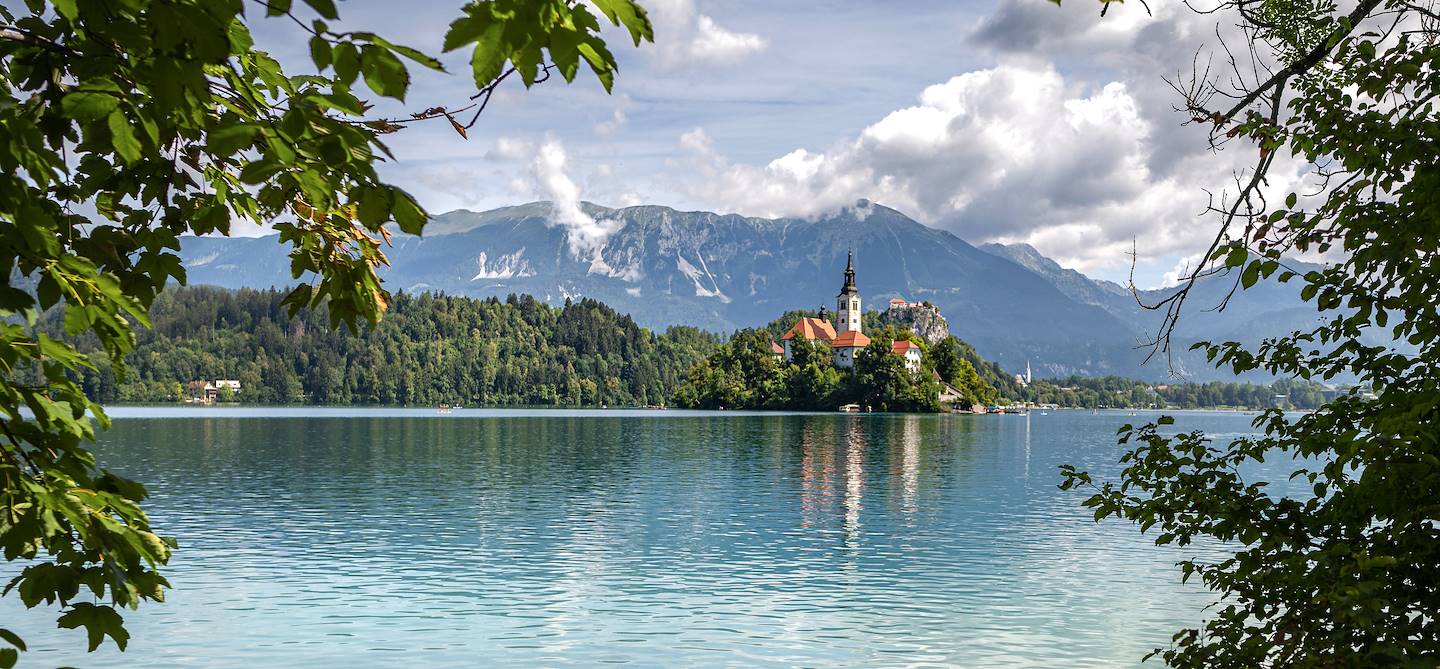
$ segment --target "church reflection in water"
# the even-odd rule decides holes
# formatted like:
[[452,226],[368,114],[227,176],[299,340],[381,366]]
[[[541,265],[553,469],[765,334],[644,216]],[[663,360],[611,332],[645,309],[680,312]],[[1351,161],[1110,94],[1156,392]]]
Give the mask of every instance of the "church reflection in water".
[[[921,498],[922,430],[933,442],[944,438],[935,431],[936,419],[917,416],[871,417],[850,416],[845,418],[807,421],[800,433],[800,526],[805,529],[818,528],[829,529],[838,522],[846,547],[856,546],[862,529],[867,487],[877,487],[888,493],[894,509],[906,515],[919,511]],[[872,468],[872,459],[883,465]]]

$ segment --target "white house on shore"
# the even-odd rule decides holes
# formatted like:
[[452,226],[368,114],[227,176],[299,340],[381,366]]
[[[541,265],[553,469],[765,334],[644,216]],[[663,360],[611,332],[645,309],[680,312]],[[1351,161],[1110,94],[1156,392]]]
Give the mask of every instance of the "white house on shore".
[[913,373],[919,372],[922,355],[919,345],[907,340],[892,342],[892,353],[900,356],[904,359],[906,368]]

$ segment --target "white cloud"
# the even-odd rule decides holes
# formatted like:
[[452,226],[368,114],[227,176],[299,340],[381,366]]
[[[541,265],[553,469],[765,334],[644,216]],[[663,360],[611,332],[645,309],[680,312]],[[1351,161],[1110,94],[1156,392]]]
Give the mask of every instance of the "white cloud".
[[1203,257],[1203,253],[1196,253],[1181,258],[1176,264],[1173,269],[1163,274],[1161,282],[1161,287],[1171,287],[1179,285],[1183,279],[1190,277],[1198,267],[1200,262]]
[[526,139],[502,139],[498,141],[496,151],[501,151],[502,144],[508,156],[519,157],[516,153],[523,148],[532,149],[527,172],[528,178],[518,178],[511,183],[512,190],[535,193],[552,203],[550,223],[565,228],[568,247],[575,258],[591,261],[591,271],[609,275],[614,273],[600,256],[608,238],[624,223],[619,220],[598,219],[585,212],[581,205],[580,188],[568,173],[568,155],[560,140],[548,135],[538,144]]
[[494,145],[486,155],[489,159],[515,161],[528,159],[535,154],[535,145],[531,139],[524,137],[501,136],[496,139]]
[[731,65],[766,49],[768,41],[758,34],[733,31],[722,26],[710,16],[699,12],[693,0],[657,0],[646,4],[655,23],[656,47],[648,50],[665,67],[676,69],[695,65]]
[[[689,157],[677,186],[694,199],[716,208],[760,216],[808,216],[833,211],[864,197],[899,209],[927,223],[949,229],[972,242],[1028,242],[1064,264],[1086,270],[1129,264],[1132,244],[1149,256],[1189,254],[1213,228],[1196,222],[1206,203],[1205,186],[1219,193],[1253,155],[1239,150],[1213,155],[1197,144],[1190,154],[1172,159],[1166,174],[1156,173],[1151,166],[1154,127],[1125,83],[1115,82],[1089,87],[1067,81],[1049,64],[1015,62],[963,74],[924,89],[915,105],[893,111],[848,140],[823,151],[796,149],[763,165],[731,164],[702,128],[682,134],[679,145]],[[1275,168],[1271,191],[1289,188],[1301,166],[1293,161]]]
[[608,238],[620,225],[621,221],[603,221],[593,218],[580,208],[580,189],[566,172],[567,155],[561,143],[552,137],[547,139],[539,148],[532,163],[532,170],[543,191],[552,202],[552,222],[566,228],[568,233],[567,239],[572,252],[577,258],[592,255],[599,262],[599,253]]
[[696,33],[690,45],[690,55],[695,61],[726,64],[736,62],[751,54],[764,50],[767,45],[766,40],[757,34],[733,32],[720,26],[710,17],[702,14],[698,16]]
[[598,136],[607,138],[615,134],[627,121],[626,112],[633,102],[628,95],[622,94],[617,99],[611,117],[594,125],[594,131]]

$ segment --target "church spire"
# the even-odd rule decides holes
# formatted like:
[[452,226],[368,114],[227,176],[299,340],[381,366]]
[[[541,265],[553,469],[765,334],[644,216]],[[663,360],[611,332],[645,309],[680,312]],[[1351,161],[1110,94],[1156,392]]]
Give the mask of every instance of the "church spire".
[[855,272],[853,266],[853,249],[847,253],[847,266],[844,273],[844,283],[842,288],[841,295],[853,295],[858,293],[855,278]]
[[837,331],[841,333],[853,331],[857,333],[861,331],[861,324],[862,306],[855,279],[855,271],[853,265],[853,250],[847,254],[847,265],[844,275],[844,284],[841,291],[837,296]]

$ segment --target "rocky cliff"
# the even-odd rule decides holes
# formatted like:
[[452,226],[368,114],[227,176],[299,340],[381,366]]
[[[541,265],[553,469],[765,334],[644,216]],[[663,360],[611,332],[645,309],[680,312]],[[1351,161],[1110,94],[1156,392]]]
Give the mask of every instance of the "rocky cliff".
[[936,344],[950,335],[949,324],[937,307],[929,303],[898,303],[892,302],[889,308],[881,313],[881,319],[883,323],[906,327],[932,345]]

